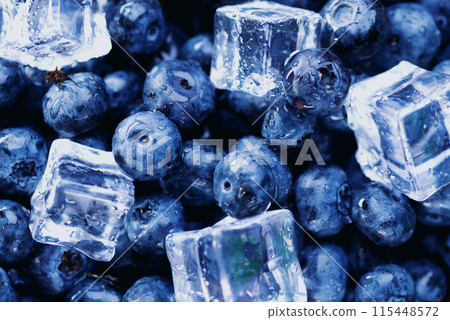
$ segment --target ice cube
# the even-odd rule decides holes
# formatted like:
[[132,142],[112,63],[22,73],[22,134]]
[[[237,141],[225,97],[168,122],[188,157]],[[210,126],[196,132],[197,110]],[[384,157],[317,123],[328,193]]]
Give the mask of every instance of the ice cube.
[[57,67],[62,67],[76,62],[80,62],[105,55],[111,50],[111,42],[103,12],[103,10],[108,0],[0,0],[1,13],[0,22],[0,57],[12,60],[44,70],[53,70]]
[[211,71],[211,79],[216,88],[230,90],[242,91],[261,97],[271,97],[279,93],[282,87],[281,73],[285,61],[294,50],[318,48],[323,22],[321,16],[315,12],[283,5],[269,1],[261,1],[221,7],[216,11],[214,26],[215,31],[214,48]]
[[110,261],[114,255],[117,238],[127,212],[134,202],[134,188],[132,179],[120,171],[114,160],[112,153],[98,150],[78,144],[66,139],[58,139],[53,142],[50,150],[46,170],[31,199],[32,209],[30,227],[34,240],[43,243],[68,246],[77,249],[93,259],[103,261]]
[[357,83],[351,86],[346,104],[349,125],[355,133],[358,144],[357,159],[365,175],[373,180],[398,189],[407,196],[417,201],[423,201],[450,182],[450,75],[427,71],[408,62],[404,61],[393,68],[385,72]]
[[168,235],[166,241],[167,253],[171,264],[176,298],[177,301],[306,301],[306,290],[301,268],[294,247],[294,222],[288,210],[267,211],[261,215],[239,220],[229,217],[223,219],[213,226],[202,230],[176,233]]

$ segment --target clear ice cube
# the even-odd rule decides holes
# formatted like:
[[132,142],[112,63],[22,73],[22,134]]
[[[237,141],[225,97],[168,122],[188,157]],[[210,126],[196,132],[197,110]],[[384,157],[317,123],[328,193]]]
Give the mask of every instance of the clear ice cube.
[[103,56],[111,50],[111,42],[103,12],[107,0],[0,0],[1,13],[0,18],[0,57],[15,61],[44,70],[50,70],[77,62],[87,61],[92,58]]
[[221,7],[216,11],[214,26],[215,31],[214,48],[211,70],[211,79],[216,88],[230,90],[243,91],[259,97],[270,97],[276,95],[282,89],[282,81],[281,74],[285,61],[293,51],[304,49],[317,48],[320,44],[320,35],[323,23],[321,16],[315,12],[283,5],[269,1],[261,1]]
[[267,211],[260,215],[238,220],[228,217],[220,221],[214,226],[200,230],[168,234],[166,241],[166,247],[172,270],[176,300],[183,301],[306,301],[306,290],[302,272],[294,247],[294,222],[288,210]]
[[398,189],[407,196],[417,201],[423,201],[450,182],[450,75],[427,71],[408,62],[404,61],[393,68],[385,72],[352,85],[350,89],[346,104],[349,125],[355,133],[358,144],[357,159],[365,175],[373,180]]
[[134,202],[134,188],[132,179],[123,173],[117,165],[111,152],[102,151],[81,145],[66,139],[57,139],[52,143],[45,172],[31,199],[32,211],[31,215],[30,228],[34,240],[42,243],[69,246],[75,248],[93,259],[103,261],[110,261],[114,255],[117,238],[124,221],[125,215]]

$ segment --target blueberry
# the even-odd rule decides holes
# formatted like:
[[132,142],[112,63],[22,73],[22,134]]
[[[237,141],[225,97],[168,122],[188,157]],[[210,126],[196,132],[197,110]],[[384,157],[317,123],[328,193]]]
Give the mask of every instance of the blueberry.
[[322,36],[323,40],[323,45],[326,47],[332,46],[331,50],[337,54],[346,64],[355,64],[361,60],[365,60],[373,56],[380,48],[385,35],[386,16],[384,7],[380,1],[375,2],[371,0],[331,0],[321,9],[321,14],[326,22]]
[[277,103],[268,110],[265,115],[261,130],[261,135],[267,139],[290,139],[301,140],[312,134],[316,123],[316,119],[314,116],[306,115],[295,107],[281,102],[283,103]]
[[288,59],[285,64],[283,74],[287,100],[295,107],[307,114],[317,116],[327,116],[334,113],[341,105],[347,94],[350,84],[351,78],[349,72],[336,55],[324,49],[310,49],[294,52]]
[[450,75],[450,59],[449,59],[441,62],[437,65],[434,67],[432,71],[448,74]]
[[123,302],[169,302],[174,301],[174,296],[172,283],[168,280],[157,276],[148,276],[150,277],[145,277],[138,280],[128,289],[123,298]]
[[66,295],[66,300],[70,302],[122,302],[122,296],[119,288],[115,284],[108,280],[103,278],[98,279],[94,278],[86,278],[77,283],[70,292]]
[[142,86],[138,77],[134,72],[130,71],[123,70],[119,70],[109,74],[105,76],[104,80],[106,87],[106,91],[108,95],[109,101],[109,106],[111,111],[115,114],[120,115],[124,115],[127,109],[126,108],[128,105],[136,101],[139,97],[142,91]]
[[157,0],[124,0],[117,5],[113,16],[110,20],[108,26],[111,36],[122,47],[130,54],[148,55],[157,52],[163,43],[167,32],[167,27],[160,4]]
[[324,237],[334,235],[338,233],[350,222],[351,190],[344,170],[335,165],[325,167],[319,166],[309,169],[305,172],[296,180],[294,189],[299,220],[300,224],[309,231],[320,237]]
[[385,254],[384,248],[376,245],[360,233],[355,232],[354,231],[348,239],[349,243],[348,249],[347,249],[351,274],[356,277],[360,277],[377,266],[386,263],[384,258]]
[[280,205],[284,205],[290,195],[293,181],[292,175],[287,165],[283,163],[281,157],[276,155],[268,146],[266,140],[253,136],[247,136],[238,140],[232,151],[247,151],[257,153],[269,166],[272,172],[277,188],[277,195],[275,199]]
[[11,281],[8,275],[5,270],[0,267],[0,302],[14,302],[18,301],[17,293],[16,292],[12,286]]
[[77,135],[91,130],[98,126],[108,109],[107,99],[107,95],[103,79],[96,75],[91,73],[78,73],[70,76],[70,80],[63,81],[61,85],[55,84],[48,91],[44,98],[42,103],[44,118],[45,122],[57,132],[62,137],[73,137]]
[[407,199],[396,190],[391,190],[377,183],[368,183],[361,186],[354,192],[352,202],[352,220],[358,229],[376,244],[383,246],[394,247],[405,243],[412,235],[414,231],[416,220],[416,216],[414,211],[409,204]]
[[414,301],[415,288],[413,279],[409,273],[403,268],[393,264],[388,264],[386,265],[381,265],[375,268],[361,277],[359,284],[356,288],[355,295],[355,301],[360,302],[373,302],[374,299],[377,302],[409,302]]
[[150,110],[156,110],[162,112],[182,130],[190,128],[203,121],[214,109],[214,88],[211,82],[199,65],[191,63],[187,61],[175,60],[169,60],[161,63],[154,67],[148,75],[144,85],[143,100]]
[[213,189],[213,183],[214,171],[217,164],[223,157],[223,150],[219,147],[211,145],[204,145],[194,140],[184,142],[179,162],[173,168],[161,181],[164,191],[175,197],[179,196],[189,189],[180,200],[185,204],[197,206],[210,204],[214,202]]
[[450,235],[448,235],[443,245],[441,250],[441,254],[448,267],[450,268]]
[[299,257],[304,277],[305,283],[307,289],[308,301],[321,302],[341,302],[345,294],[347,278],[346,272],[348,264],[348,260],[345,251],[339,246],[332,243],[324,243],[321,248],[315,244],[306,246],[301,252]]
[[22,66],[14,62],[0,58],[0,73],[2,76],[0,80],[0,109],[10,107],[14,104],[24,90],[26,83],[25,77],[24,70]]
[[93,261],[81,253],[72,249],[66,247],[47,245],[41,245],[33,254],[30,259],[28,270],[34,281],[43,294],[52,296],[59,295],[72,288],[74,284],[89,272],[90,272],[93,266]]
[[6,200],[0,200],[0,263],[5,263],[10,264],[24,259],[31,251],[33,247],[33,241],[28,227],[29,215],[29,211],[17,202]]
[[272,101],[264,98],[255,96],[251,94],[241,91],[226,91],[224,97],[226,104],[226,108],[236,114],[242,115],[247,120],[246,125],[250,122],[252,123],[258,119],[272,104]]
[[411,275],[415,282],[415,301],[428,302],[440,302],[445,298],[447,290],[447,283],[445,273],[440,267],[428,260],[410,260],[405,263],[404,267]]
[[419,0],[418,2],[427,8],[434,18],[436,25],[441,32],[442,39],[442,43],[450,42],[450,2],[447,0]]
[[379,66],[383,68],[388,69],[396,65],[402,60],[406,60],[416,65],[427,68],[436,54],[441,43],[441,36],[433,18],[423,5],[412,3],[399,3],[388,7],[386,11],[390,22],[390,26],[387,32],[385,43],[376,56],[376,61]]
[[194,61],[200,64],[203,70],[207,73],[209,73],[211,63],[213,48],[213,38],[211,34],[200,34],[191,38],[180,48],[180,52],[178,54],[178,59],[183,60],[187,60]]
[[109,142],[105,140],[107,139],[101,133],[97,132],[88,132],[88,133],[78,136],[73,140],[76,142],[89,147],[105,151],[110,150]]
[[177,161],[181,150],[181,137],[176,125],[160,112],[143,111],[130,116],[121,122],[117,127],[113,137],[112,150],[115,159],[118,165],[129,175],[135,179],[144,181],[151,180],[156,180],[166,175],[171,166]]
[[47,148],[44,138],[37,132],[30,128],[25,127],[23,128],[8,128],[0,131],[0,192],[10,195],[31,195],[34,191],[44,171],[47,158]]
[[415,204],[415,208],[417,213],[417,217],[420,222],[426,225],[433,226],[450,226],[450,199],[449,195],[450,189],[450,185],[449,185],[439,190],[429,198],[423,202],[419,202]]
[[184,210],[181,204],[175,199],[163,194],[154,194],[154,195],[146,197],[136,203],[130,210],[127,215],[125,223],[125,227],[129,240],[134,244],[133,249],[137,252],[144,255],[161,255],[165,254],[165,237],[170,233],[183,231],[185,228]]
[[215,170],[213,187],[214,191],[214,196],[218,204],[227,215],[239,219],[259,214],[263,212],[270,206],[273,197],[276,197],[277,191],[274,177],[272,171],[266,161],[257,155],[247,151],[237,151],[229,154],[220,161]]

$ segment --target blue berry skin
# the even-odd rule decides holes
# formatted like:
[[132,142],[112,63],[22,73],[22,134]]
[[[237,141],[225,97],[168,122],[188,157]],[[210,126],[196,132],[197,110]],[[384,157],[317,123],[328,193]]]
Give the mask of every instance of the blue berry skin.
[[98,279],[94,278],[86,278],[77,283],[70,292],[66,295],[66,301],[73,302],[122,302],[123,298],[119,288],[114,284],[108,280],[103,278]]
[[444,187],[439,190],[426,200],[422,202],[417,202],[414,207],[416,211],[418,220],[423,224],[434,227],[442,226],[450,226],[450,185]]
[[222,159],[217,166],[214,173],[214,182],[213,186],[214,192],[214,196],[218,204],[227,215],[237,219],[241,219],[250,216],[257,215],[265,211],[270,206],[272,199],[276,197],[277,193],[277,189],[274,177],[269,165],[259,156],[247,151],[232,152]]
[[415,282],[415,301],[420,302],[440,302],[445,298],[447,290],[447,283],[445,273],[439,266],[428,260],[411,260],[406,262],[403,266],[411,275]]
[[104,80],[106,89],[108,96],[109,102],[109,106],[112,113],[116,115],[126,115],[126,112],[128,105],[136,101],[139,97],[142,91],[142,86],[141,82],[139,78],[134,72],[130,71],[123,70],[119,70],[109,74],[105,76]]
[[148,276],[150,277],[145,277],[138,280],[128,289],[123,298],[124,302],[174,302],[173,284],[168,280],[157,276]]
[[140,254],[149,256],[154,255],[165,255],[165,238],[170,233],[183,231],[185,227],[184,209],[180,203],[175,199],[163,194],[155,194],[144,198],[136,203],[130,210],[127,215],[125,223],[125,229],[130,242],[135,243],[133,249]]
[[427,8],[434,18],[436,25],[441,32],[442,39],[442,43],[446,43],[450,41],[450,2],[447,0],[419,0],[418,2]]
[[97,132],[93,131],[76,137],[74,140],[76,142],[86,146],[100,150],[106,151],[110,150],[110,144],[103,135]]
[[359,282],[360,286],[357,286],[355,292],[355,302],[373,302],[374,299],[377,302],[410,302],[414,301],[415,288],[414,281],[410,274],[403,268],[393,264],[388,264],[386,265],[381,265],[373,269],[369,272],[362,276]]
[[379,184],[373,183],[361,185],[353,194],[351,215],[353,222],[359,230],[377,245],[392,247],[398,246],[406,242],[412,235],[415,228],[416,218],[416,214],[409,204],[408,201],[402,194],[395,190],[391,190]]
[[316,117],[304,114],[302,111],[293,106],[282,103],[277,103],[268,110],[265,115],[261,130],[261,135],[267,139],[290,139],[301,140],[313,133],[316,122]]
[[315,244],[306,246],[301,252],[299,257],[307,290],[308,301],[317,302],[339,302],[343,300],[346,291],[347,275],[344,270],[347,270],[348,264],[348,259],[343,249],[338,245],[331,243],[324,243],[321,248]]
[[246,123],[247,125],[250,120],[252,123],[255,121],[272,105],[272,101],[264,98],[255,96],[251,94],[241,91],[225,91],[221,98],[223,99],[226,105],[225,107],[229,110],[236,114],[241,115],[247,120]]
[[376,245],[363,235],[357,232],[353,232],[348,240],[349,244],[346,250],[348,254],[349,261],[350,273],[355,277],[360,277],[374,268],[379,265],[387,263],[384,258],[385,252],[384,248]]
[[5,108],[11,107],[16,101],[24,90],[26,83],[25,77],[24,70],[22,66],[14,62],[0,58],[0,73],[2,76],[0,80],[0,109]]
[[30,259],[30,263],[28,267],[29,273],[32,277],[34,282],[43,294],[54,296],[59,295],[72,288],[74,284],[92,270],[93,265],[93,261],[81,253],[72,249],[66,247],[47,245],[41,245],[32,255]]
[[450,60],[445,60],[441,62],[432,69],[432,71],[438,72],[450,75]]
[[6,271],[0,267],[0,302],[17,302],[18,300],[18,296],[11,283],[11,281]]
[[189,188],[180,200],[184,204],[199,206],[211,204],[215,201],[213,194],[213,183],[214,171],[218,162],[222,159],[224,153],[222,149],[212,145],[203,145],[195,140],[191,140],[183,143],[180,159],[170,172],[161,180],[161,184],[165,192],[174,197],[178,197],[182,194]]
[[92,73],[79,73],[70,75],[70,80],[64,81],[61,85],[55,84],[50,88],[44,97],[42,104],[44,117],[45,122],[57,132],[60,136],[69,138],[91,130],[98,126],[108,109],[107,96],[104,82],[102,78]]
[[144,103],[150,110],[159,111],[163,113],[178,126],[181,131],[198,125],[194,122],[201,123],[214,109],[214,101],[215,93],[214,88],[211,82],[199,65],[188,61],[174,60],[168,60],[156,65],[147,76],[144,86],[143,97]]
[[401,60],[406,60],[421,67],[427,68],[437,52],[441,43],[441,36],[433,18],[424,6],[414,3],[399,3],[388,7],[386,11],[390,22],[390,27],[388,28],[384,46],[381,48],[376,56],[376,61],[379,66],[385,69],[389,69],[398,64]]
[[117,5],[113,16],[110,20],[108,25],[109,31],[113,39],[119,43],[121,47],[125,49],[130,54],[147,55],[152,54],[159,50],[165,39],[167,32],[167,25],[163,15],[160,3],[156,0],[124,0]]
[[441,253],[444,260],[449,268],[450,268],[450,235],[448,235],[448,236],[445,241],[445,242],[442,247]]
[[[284,163],[282,161],[281,157],[276,155],[269,147],[266,141],[255,136],[245,136],[237,141],[236,145],[232,149],[232,151],[247,151],[257,153],[268,164],[272,171],[277,188],[277,195],[275,199],[280,205],[284,205],[290,195],[293,181],[293,178],[288,166]],[[265,141],[264,142],[259,149],[261,141]]]
[[327,48],[332,45],[332,51],[336,53],[346,64],[355,64],[361,60],[365,60],[373,56],[380,48],[385,35],[385,27],[387,20],[383,4],[379,1],[375,2],[371,0],[331,0],[321,9],[321,14],[326,22],[322,36],[323,40],[323,46]]
[[346,96],[350,85],[351,79],[350,73],[335,54],[325,49],[309,49],[295,52],[287,59],[283,72],[284,82],[284,88],[286,91],[286,97],[292,106],[296,107],[306,114],[316,116],[327,116],[334,113],[340,107]]
[[178,54],[178,59],[183,60],[195,61],[195,62],[199,63],[203,70],[207,73],[209,73],[211,62],[213,50],[213,38],[211,34],[200,34],[191,38],[180,48],[180,52]]
[[9,195],[31,195],[34,191],[44,171],[47,160],[47,147],[44,139],[39,133],[32,129],[27,127],[21,128],[8,128],[0,131],[0,192]]
[[0,264],[9,264],[17,262],[23,259],[32,251],[33,245],[33,241],[28,227],[29,215],[29,211],[20,204],[16,202],[8,200],[0,200]]
[[175,124],[169,120],[166,116],[159,112],[143,111],[130,116],[123,120],[117,127],[113,137],[112,146],[112,151],[117,164],[129,175],[133,178],[138,180],[145,181],[156,180],[166,175],[178,158],[180,153],[182,144],[180,134]]
[[294,189],[299,220],[300,224],[318,237],[325,237],[337,234],[350,222],[351,189],[344,170],[334,164],[330,166],[317,166],[307,170],[296,180]]

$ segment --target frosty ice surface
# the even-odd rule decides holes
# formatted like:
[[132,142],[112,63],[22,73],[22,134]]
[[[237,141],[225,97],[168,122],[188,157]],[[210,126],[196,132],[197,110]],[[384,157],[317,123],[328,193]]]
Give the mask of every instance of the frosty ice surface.
[[1,13],[0,20],[0,57],[12,60],[44,70],[55,69],[76,62],[86,61],[92,58],[106,55],[111,49],[111,42],[103,13],[103,9],[108,0],[0,0]]
[[46,170],[31,199],[32,211],[31,215],[30,228],[33,238],[37,241],[43,243],[70,246],[97,260],[108,261],[114,256],[116,241],[127,212],[134,202],[134,187],[131,179],[120,171],[114,160],[112,153],[98,150],[78,144],[66,139],[58,139],[53,142],[50,150]]
[[403,61],[393,68],[383,73],[357,83],[351,86],[346,107],[350,127],[354,130],[358,144],[356,157],[366,176],[373,180],[398,189],[407,196],[417,201],[424,201],[439,189],[450,183],[450,76],[425,70],[405,61]]
[[286,59],[293,51],[301,49],[318,48],[323,21],[320,15],[312,11],[291,7],[268,1],[261,1],[221,7],[216,11],[214,27],[215,31],[214,48],[211,71],[211,79],[214,85],[220,89],[243,91],[258,96],[274,96],[282,86],[280,73]]
[[167,253],[171,264],[176,298],[177,301],[306,301],[306,290],[302,273],[294,247],[294,222],[288,210],[267,211],[261,215],[239,220],[228,217],[211,227],[196,231],[176,233],[168,235],[166,241]]

